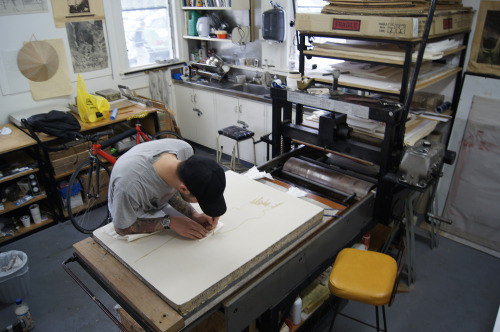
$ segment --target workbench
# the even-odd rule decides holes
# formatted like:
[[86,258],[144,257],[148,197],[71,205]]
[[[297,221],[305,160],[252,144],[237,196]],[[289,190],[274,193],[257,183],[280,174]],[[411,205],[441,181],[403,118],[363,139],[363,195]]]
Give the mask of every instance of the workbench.
[[[21,179],[26,179],[30,176],[38,179],[38,182],[41,186],[41,190],[38,195],[31,195],[32,198],[21,204],[16,204],[8,199],[2,202],[2,206],[0,210],[0,214],[2,218],[8,220],[12,218],[17,219],[21,214],[30,215],[28,207],[30,204],[46,202],[50,200],[45,192],[47,189],[47,180],[36,161],[39,157],[37,147],[36,149],[37,142],[14,125],[9,123],[0,125],[0,128],[7,128],[11,130],[10,134],[0,136],[0,155],[2,158],[2,167],[0,167],[0,185],[2,188],[11,186]],[[19,222],[19,228],[15,230],[12,236],[0,237],[0,245],[5,244],[54,224],[54,220],[51,216],[46,219],[36,224],[31,222],[27,228]],[[15,163],[19,164],[18,171],[14,172],[10,170]],[[53,212],[50,202],[47,206],[49,214]]]
[[[348,210],[343,206],[308,192],[305,199],[324,208],[339,209],[338,217],[324,217],[313,225],[294,235],[292,240],[285,243],[281,246],[276,242],[278,249],[240,276],[215,293],[207,300],[184,312],[174,309],[156,289],[152,289],[146,280],[132,271],[127,263],[114,256],[106,246],[92,238],[85,239],[73,245],[74,254],[72,259],[81,264],[120,305],[146,330],[157,331],[171,331],[188,330],[194,327],[218,310],[224,311],[226,331],[242,331],[260,317],[260,331],[277,331],[280,320],[278,311],[287,310],[298,294],[329,266],[332,264],[338,251],[355,242],[369,229],[374,226],[373,213],[374,195],[370,194],[359,203],[356,209]],[[280,191],[286,191],[289,185],[277,180],[258,180]]]

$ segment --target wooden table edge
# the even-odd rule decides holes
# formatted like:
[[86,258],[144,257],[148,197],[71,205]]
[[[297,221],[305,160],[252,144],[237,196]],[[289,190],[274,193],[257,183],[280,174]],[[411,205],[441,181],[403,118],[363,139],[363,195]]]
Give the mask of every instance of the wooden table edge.
[[179,331],[184,325],[184,318],[178,313],[148,287],[129,270],[104,248],[90,237],[72,245],[77,256],[92,269],[101,280],[125,301],[140,315],[142,319],[156,331],[169,332]]

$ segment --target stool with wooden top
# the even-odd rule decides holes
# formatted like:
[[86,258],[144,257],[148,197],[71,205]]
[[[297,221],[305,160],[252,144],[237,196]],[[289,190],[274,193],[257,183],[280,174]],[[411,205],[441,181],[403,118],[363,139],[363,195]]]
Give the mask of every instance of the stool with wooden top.
[[228,164],[232,171],[241,171],[245,169],[242,165],[241,162],[239,150],[239,143],[248,139],[252,139],[253,145],[252,143],[253,148],[254,166],[256,163],[256,156],[255,145],[254,132],[249,130],[245,128],[234,125],[218,130],[217,143],[217,163],[225,164],[221,162],[222,156],[222,150],[219,144],[219,140],[220,134],[234,140],[235,142],[232,151],[231,160]]
[[340,314],[344,316],[374,328],[380,331],[379,322],[379,306],[381,306],[383,315],[384,327],[383,331],[387,331],[385,311],[385,305],[391,304],[397,287],[398,275],[398,264],[394,258],[386,254],[373,251],[368,251],[350,248],[345,248],[338,254],[332,269],[329,279],[329,289],[337,298],[334,315],[331,323],[330,330],[332,330],[338,310],[338,299],[344,299],[351,300],[375,306],[376,312],[376,326],[371,325],[348,316]]

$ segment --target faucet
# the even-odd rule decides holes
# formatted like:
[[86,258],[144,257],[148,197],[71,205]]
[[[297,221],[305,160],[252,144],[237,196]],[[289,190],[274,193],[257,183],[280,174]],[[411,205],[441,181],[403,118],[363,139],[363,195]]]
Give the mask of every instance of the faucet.
[[266,87],[270,87],[273,80],[273,79],[270,72],[269,71],[265,71],[263,74],[262,85]]
[[260,72],[258,71],[256,71],[254,77],[252,78],[252,82],[260,85],[262,83],[261,76]]

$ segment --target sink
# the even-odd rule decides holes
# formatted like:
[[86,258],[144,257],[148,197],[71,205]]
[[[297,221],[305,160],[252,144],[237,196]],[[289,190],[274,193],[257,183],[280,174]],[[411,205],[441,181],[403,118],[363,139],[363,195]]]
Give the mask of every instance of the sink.
[[270,90],[271,89],[260,85],[245,83],[244,84],[240,84],[229,87],[227,88],[230,90],[239,91],[245,93],[257,95],[264,95],[269,94]]

